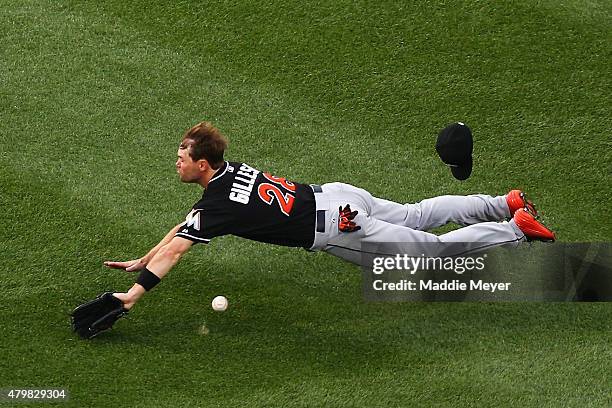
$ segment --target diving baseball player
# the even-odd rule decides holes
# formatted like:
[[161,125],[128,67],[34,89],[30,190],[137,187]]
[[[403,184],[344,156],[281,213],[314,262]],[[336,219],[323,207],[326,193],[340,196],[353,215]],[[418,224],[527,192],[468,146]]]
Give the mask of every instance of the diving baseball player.
[[[520,190],[514,190],[504,196],[473,195],[467,196],[442,196],[424,200],[414,204],[402,204],[375,197],[363,189],[342,183],[311,185],[294,182],[262,171],[242,162],[226,161],[223,156],[228,143],[223,135],[210,122],[202,122],[188,130],[180,143],[176,168],[182,182],[200,184],[204,189],[203,195],[190,210],[185,221],[171,229],[163,239],[142,258],[124,262],[108,261],[104,263],[107,267],[141,272],[132,288],[127,293],[113,293],[114,297],[121,300],[125,311],[129,310],[145,292],[151,290],[170,270],[193,244],[206,244],[216,237],[230,234],[262,242],[317,251],[321,250],[355,263],[359,263],[362,246],[368,243],[382,243],[381,251],[385,251],[384,243],[398,242],[423,243],[422,253],[433,256],[440,255],[428,253],[434,246],[426,243],[461,243],[467,251],[476,250],[483,245],[516,245],[525,240],[555,241],[555,234],[535,219],[536,209]],[[440,236],[427,231],[450,222],[465,226]]]

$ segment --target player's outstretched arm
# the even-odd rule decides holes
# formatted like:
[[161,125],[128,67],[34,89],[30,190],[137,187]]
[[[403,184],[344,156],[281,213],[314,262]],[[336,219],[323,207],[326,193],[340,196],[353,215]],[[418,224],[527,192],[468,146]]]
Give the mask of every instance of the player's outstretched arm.
[[170,242],[162,246],[151,259],[146,268],[143,269],[137,281],[127,293],[114,293],[113,295],[122,301],[126,309],[131,309],[138,300],[143,296],[146,291],[150,289],[161,280],[190,248],[193,242],[184,238],[178,237],[173,237]]
[[129,272],[142,271],[154,256],[162,247],[170,242],[174,237],[183,223],[179,224],[169,231],[163,239],[143,257],[138,259],[127,261],[105,261],[104,266],[115,269],[122,269]]

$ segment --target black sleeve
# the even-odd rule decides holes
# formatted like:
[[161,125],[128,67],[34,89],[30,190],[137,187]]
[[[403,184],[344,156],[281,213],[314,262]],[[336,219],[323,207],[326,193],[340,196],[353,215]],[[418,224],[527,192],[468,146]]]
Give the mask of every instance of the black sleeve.
[[187,239],[195,243],[209,243],[212,237],[207,237],[203,227],[203,210],[195,208],[187,215],[185,222],[180,227],[175,236]]

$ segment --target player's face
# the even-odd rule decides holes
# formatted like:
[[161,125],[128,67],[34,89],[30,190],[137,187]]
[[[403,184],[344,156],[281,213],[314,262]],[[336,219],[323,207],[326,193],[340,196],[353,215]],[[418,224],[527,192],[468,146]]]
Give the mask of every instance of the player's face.
[[189,154],[189,149],[187,148],[179,149],[177,154],[178,158],[176,164],[176,168],[179,175],[181,181],[187,183],[197,182],[200,178],[200,172],[198,163],[194,161]]

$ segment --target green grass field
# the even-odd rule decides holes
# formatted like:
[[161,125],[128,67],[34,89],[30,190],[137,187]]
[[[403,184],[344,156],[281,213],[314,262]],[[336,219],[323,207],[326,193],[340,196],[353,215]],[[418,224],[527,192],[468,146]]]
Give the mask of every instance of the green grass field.
[[[202,193],[198,186],[180,184],[174,169],[177,145],[184,130],[201,120],[212,120],[231,140],[227,156],[305,183],[348,182],[395,201],[408,202],[442,194],[503,193],[514,187],[527,190],[543,212],[543,218],[564,242],[611,241],[612,108],[612,2],[594,0],[481,2],[477,1],[366,2],[336,1],[215,2],[33,1],[0,1],[0,389],[65,387],[71,398],[57,406],[196,407],[391,407],[432,406],[603,407],[612,405],[612,308],[611,304],[507,303],[367,303],[362,300],[360,269],[333,257],[226,237],[195,247],[154,291],[110,332],[92,341],[81,341],[70,331],[68,313],[79,303],[106,289],[127,290],[136,276],[103,268],[103,260],[126,260],[141,256],[182,219]],[[432,148],[439,128],[461,119],[475,130],[475,170],[468,182],[456,182]],[[231,300],[228,312],[215,314],[209,301],[219,293]]]

